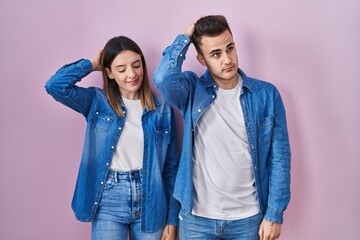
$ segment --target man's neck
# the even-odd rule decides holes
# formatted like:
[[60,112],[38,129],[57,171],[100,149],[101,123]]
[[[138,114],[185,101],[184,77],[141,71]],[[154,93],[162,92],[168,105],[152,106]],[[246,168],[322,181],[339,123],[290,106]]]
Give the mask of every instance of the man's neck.
[[228,80],[222,79],[214,79],[214,80],[220,88],[227,90],[232,89],[236,87],[238,83],[238,75],[235,75],[237,76],[232,79]]

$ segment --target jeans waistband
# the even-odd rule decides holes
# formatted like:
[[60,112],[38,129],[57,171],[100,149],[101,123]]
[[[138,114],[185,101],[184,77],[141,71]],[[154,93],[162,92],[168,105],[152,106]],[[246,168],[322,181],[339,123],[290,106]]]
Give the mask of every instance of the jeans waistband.
[[121,180],[121,179],[126,180],[138,179],[142,177],[142,169],[138,169],[140,170],[133,170],[124,172],[122,171],[116,171],[110,170],[109,175],[110,176],[114,177],[114,179]]

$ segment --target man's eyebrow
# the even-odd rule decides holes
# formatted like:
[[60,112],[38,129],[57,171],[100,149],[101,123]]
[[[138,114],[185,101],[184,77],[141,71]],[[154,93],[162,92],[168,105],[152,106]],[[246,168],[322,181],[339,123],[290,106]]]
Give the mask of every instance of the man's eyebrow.
[[232,42],[230,43],[226,46],[227,48],[235,45],[235,44],[236,43]]
[[[221,49],[215,49],[209,52],[210,56],[212,54],[221,52]],[[235,44],[236,43],[232,42],[228,44],[227,43],[226,48],[228,48],[235,45]]]
[[213,55],[212,54],[221,52],[221,50],[219,49],[215,49],[211,51],[210,50],[209,55]]

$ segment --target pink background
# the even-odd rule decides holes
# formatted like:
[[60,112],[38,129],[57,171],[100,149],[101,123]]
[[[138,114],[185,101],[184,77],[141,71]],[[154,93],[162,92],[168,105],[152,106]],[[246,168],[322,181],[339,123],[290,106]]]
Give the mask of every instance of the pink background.
[[[220,1],[200,0],[164,1],[66,0],[60,1],[38,0],[0,0],[0,51],[1,55],[0,74],[0,235],[1,240],[90,239],[90,224],[77,222],[74,217],[70,205],[82,149],[85,124],[82,116],[57,103],[44,91],[44,82],[63,64],[85,57],[90,58],[113,36],[126,35],[138,42],[146,55],[150,77],[161,57],[162,50],[199,14],[223,14],[228,18],[237,46],[241,68],[249,75],[269,81],[277,85],[281,92],[286,106],[292,149],[292,199],[285,216],[282,239],[360,239],[360,160],[359,98],[360,82],[360,2],[356,0],[249,1],[229,0]],[[190,68],[201,74],[204,70],[195,60],[194,50],[191,46],[184,69]],[[84,85],[101,85],[100,76],[92,73]]]

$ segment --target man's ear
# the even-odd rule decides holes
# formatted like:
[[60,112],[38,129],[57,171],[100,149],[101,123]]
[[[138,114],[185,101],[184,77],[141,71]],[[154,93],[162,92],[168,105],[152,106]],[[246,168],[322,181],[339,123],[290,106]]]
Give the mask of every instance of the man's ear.
[[105,68],[106,73],[110,79],[114,79],[113,75],[112,74],[110,69],[109,68]]
[[196,56],[196,57],[198,61],[201,65],[206,66],[205,60],[203,56],[199,54]]

